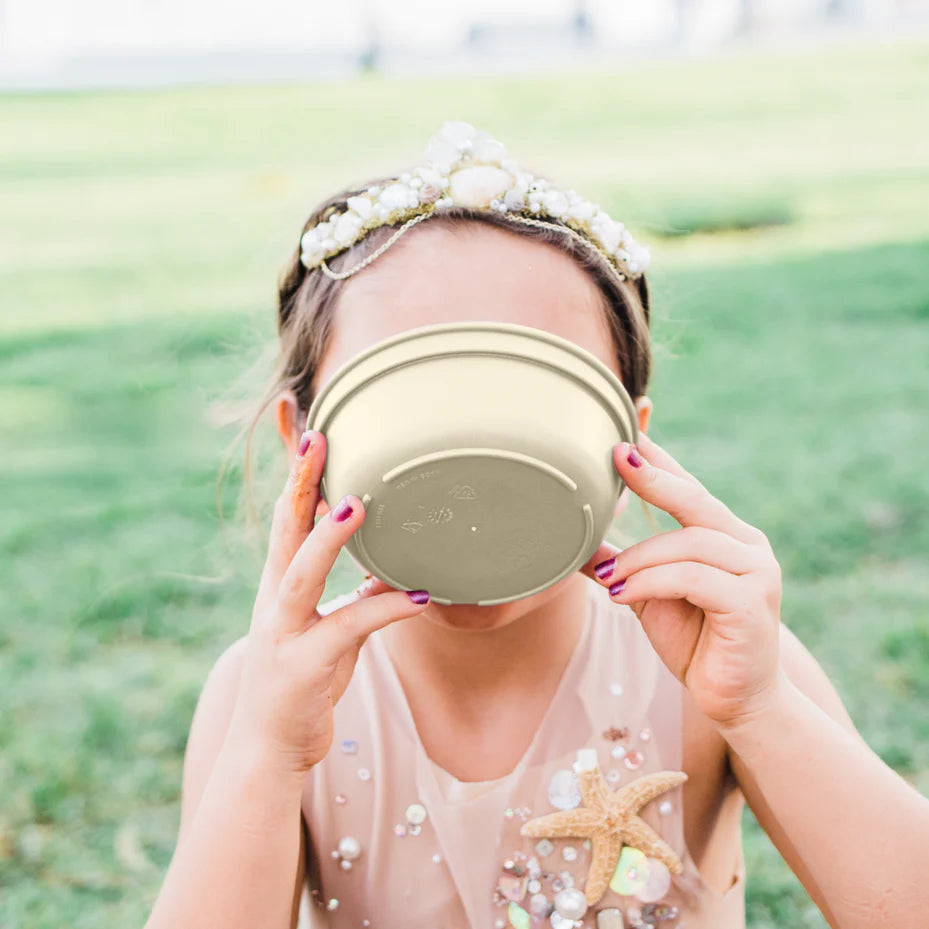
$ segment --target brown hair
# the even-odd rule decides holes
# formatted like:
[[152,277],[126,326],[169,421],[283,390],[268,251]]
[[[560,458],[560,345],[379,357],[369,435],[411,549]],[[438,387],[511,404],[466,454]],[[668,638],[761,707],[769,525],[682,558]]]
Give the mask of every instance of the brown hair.
[[[320,203],[307,218],[297,244],[278,280],[276,361],[271,379],[258,403],[252,407],[219,471],[217,500],[222,521],[221,495],[223,474],[232,449],[245,433],[244,480],[249,522],[259,529],[252,491],[253,480],[251,455],[254,433],[266,409],[284,389],[292,389],[298,401],[297,421],[305,420],[314,398],[312,382],[329,340],[335,307],[343,282],[328,277],[318,268],[309,271],[301,262],[299,241],[303,233],[336,212],[347,210],[347,198],[364,193],[369,186],[390,184],[396,175],[387,175],[341,190]],[[649,290],[645,275],[620,282],[607,266],[606,259],[553,229],[510,222],[499,213],[454,205],[427,220],[429,224],[439,223],[459,233],[473,230],[475,222],[491,224],[563,249],[593,276],[604,298],[604,306],[624,386],[634,401],[646,392],[651,370],[651,355]],[[326,261],[335,273],[354,266],[386,241],[402,223],[373,228],[360,241]],[[654,518],[645,505],[645,513],[656,528]],[[404,234],[415,234],[415,228]]]

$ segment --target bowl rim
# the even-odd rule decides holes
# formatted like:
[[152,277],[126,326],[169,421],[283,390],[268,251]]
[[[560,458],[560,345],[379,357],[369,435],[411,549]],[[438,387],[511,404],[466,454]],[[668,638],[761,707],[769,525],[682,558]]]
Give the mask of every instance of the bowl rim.
[[614,390],[625,408],[631,425],[632,441],[637,439],[638,423],[634,404],[627,390],[618,377],[604,362],[572,341],[544,330],[518,323],[468,320],[464,321],[422,325],[406,330],[383,339],[354,355],[336,370],[314,399],[308,411],[305,430],[312,429],[311,423],[328,396],[344,375],[371,357],[398,343],[449,331],[471,332],[475,331],[508,333],[542,341],[573,354],[603,376]]

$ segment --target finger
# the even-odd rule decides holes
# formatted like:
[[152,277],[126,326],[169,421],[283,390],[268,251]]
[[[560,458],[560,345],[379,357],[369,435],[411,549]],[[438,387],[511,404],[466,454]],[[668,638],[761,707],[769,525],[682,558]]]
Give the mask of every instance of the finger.
[[737,576],[705,564],[694,562],[678,562],[644,568],[626,577],[623,589],[610,595],[610,599],[620,603],[631,603],[654,599],[685,600],[704,610],[719,613],[735,612],[744,605],[744,582]]
[[330,606],[331,600],[322,606],[322,610],[318,607],[314,615],[308,622],[308,626],[312,625],[342,606],[346,605],[360,599],[396,589],[380,579],[367,573],[361,583],[350,593],[334,598],[335,601],[343,601],[336,606]]
[[323,668],[334,668],[343,654],[351,647],[360,647],[371,633],[392,623],[424,612],[430,601],[415,603],[406,591],[392,590],[360,597],[327,614],[299,639],[300,647],[306,649],[307,662]]
[[345,542],[363,523],[366,516],[361,498],[350,494],[344,497],[313,529],[304,539],[281,578],[277,593],[276,624],[279,631],[286,633],[301,633],[315,618],[316,608],[324,592],[327,578]]
[[645,433],[640,431],[637,436],[636,447],[647,461],[680,477],[699,483],[698,479],[688,471],[667,452],[656,443]]
[[667,512],[683,526],[703,526],[725,532],[742,541],[750,544],[757,540],[758,530],[735,515],[724,503],[714,496],[697,479],[687,479],[655,465],[644,459],[630,443],[621,442],[613,450],[614,463],[622,478],[632,491],[644,500]]
[[611,563],[622,550],[604,540],[588,561],[578,568],[579,572],[599,582],[600,578],[597,573],[597,568],[604,563]]
[[311,431],[303,435],[284,487],[275,503],[271,525],[268,551],[261,577],[256,602],[264,603],[276,597],[280,581],[294,556],[313,527],[319,495],[318,487],[325,461],[326,441],[322,433]]
[[762,556],[758,549],[747,545],[728,534],[700,526],[691,526],[664,532],[635,543],[608,560],[593,576],[600,583],[607,587],[642,568],[664,563],[691,561],[707,564],[736,575],[746,574],[761,568]]

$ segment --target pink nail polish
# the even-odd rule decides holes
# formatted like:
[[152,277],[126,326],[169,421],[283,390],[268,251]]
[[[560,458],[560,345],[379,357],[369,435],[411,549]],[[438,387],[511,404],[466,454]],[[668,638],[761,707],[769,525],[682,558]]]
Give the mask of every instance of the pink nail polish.
[[347,498],[342,498],[334,509],[330,513],[332,519],[338,522],[344,521],[352,515],[353,509]]
[[634,445],[632,445],[626,459],[630,465],[637,468],[642,466],[643,460],[637,451]]
[[298,456],[303,457],[307,451],[315,442],[315,433],[312,431],[306,431],[302,435],[298,449]]
[[595,566],[594,571],[598,578],[605,579],[612,571],[616,560],[615,556],[600,563]]
[[609,587],[609,595],[614,596],[619,593],[625,588],[626,584],[625,579],[621,579]]

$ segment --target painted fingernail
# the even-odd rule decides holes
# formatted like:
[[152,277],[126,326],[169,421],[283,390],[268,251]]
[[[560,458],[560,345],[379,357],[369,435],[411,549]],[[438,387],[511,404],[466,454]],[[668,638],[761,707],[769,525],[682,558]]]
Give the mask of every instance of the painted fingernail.
[[603,579],[607,577],[612,571],[616,560],[615,556],[600,563],[595,566],[594,571],[598,578]]
[[298,457],[304,457],[307,451],[315,442],[316,432],[309,430],[304,432],[301,438],[298,449]]
[[406,591],[409,598],[415,603],[419,605],[429,602],[430,598],[428,591],[424,590]]
[[338,522],[342,522],[348,519],[353,514],[353,509],[349,502],[347,497],[343,497],[334,509],[330,513],[331,518]]
[[625,587],[626,583],[625,579],[621,579],[609,587],[609,595],[614,596],[622,591]]
[[637,468],[642,466],[643,460],[637,451],[634,445],[630,445],[630,450],[627,456],[627,460],[630,465]]

